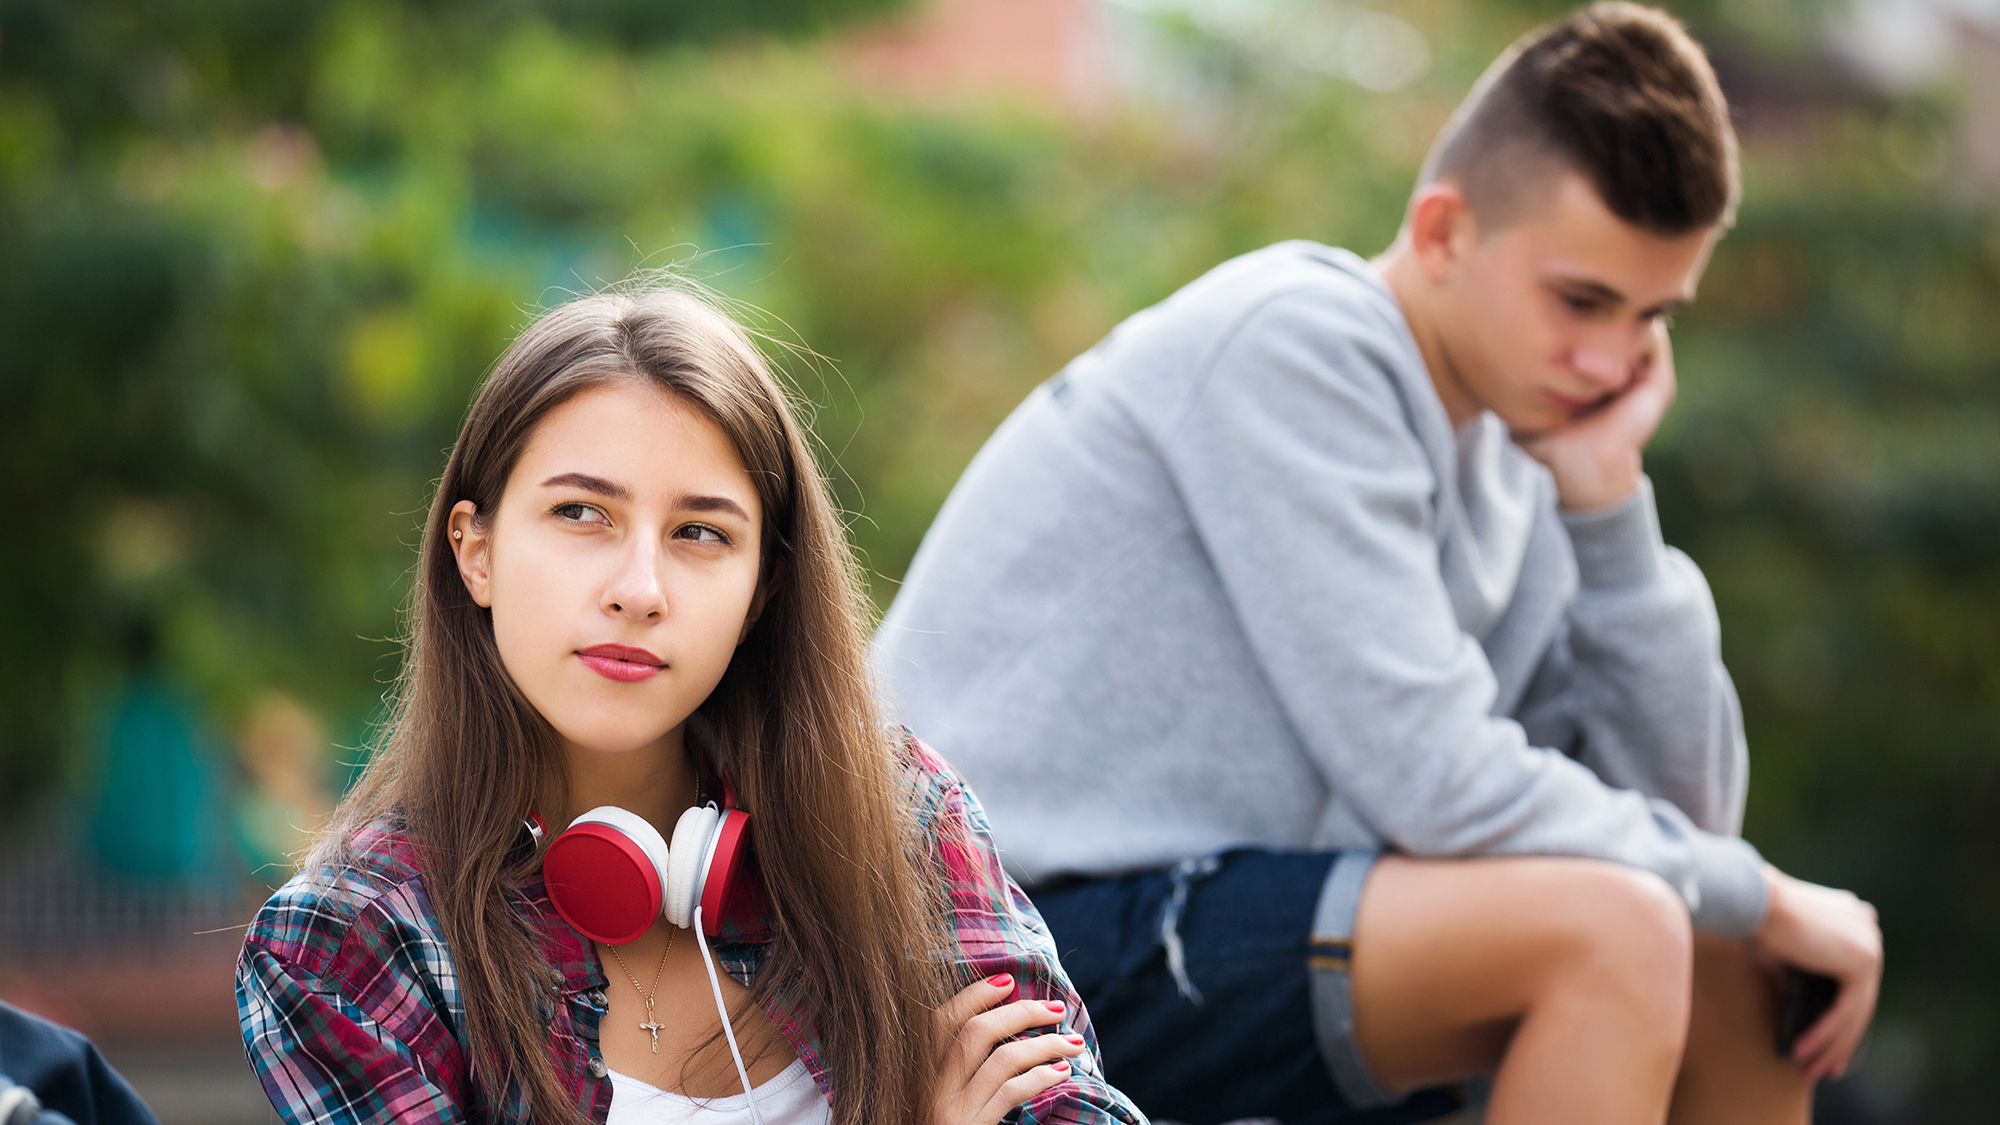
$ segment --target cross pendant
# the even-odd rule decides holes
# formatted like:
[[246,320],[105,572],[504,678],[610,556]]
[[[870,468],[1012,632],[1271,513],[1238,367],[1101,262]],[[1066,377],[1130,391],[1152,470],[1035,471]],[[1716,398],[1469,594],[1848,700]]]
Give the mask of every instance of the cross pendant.
[[653,1011],[653,1005],[650,998],[646,1004],[647,1009],[648,1021],[637,1026],[642,1030],[646,1030],[650,1033],[652,1041],[652,1053],[658,1055],[658,1032],[664,1027],[658,1023]]

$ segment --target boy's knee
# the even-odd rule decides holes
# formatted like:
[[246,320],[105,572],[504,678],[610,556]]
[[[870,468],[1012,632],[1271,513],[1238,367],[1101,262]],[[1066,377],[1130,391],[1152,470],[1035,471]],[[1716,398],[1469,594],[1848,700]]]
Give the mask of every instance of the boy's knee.
[[1566,861],[1562,867],[1562,894],[1543,920],[1554,971],[1546,981],[1545,1003],[1600,1005],[1612,1003],[1630,1015],[1645,1015],[1644,1023],[1678,1031],[1685,1030],[1694,976],[1694,929],[1688,920],[1688,908],[1662,878],[1627,867],[1594,861]]
[[1562,921],[1571,976],[1590,989],[1618,996],[1622,1002],[1651,1011],[1665,1024],[1685,1028],[1692,985],[1694,941],[1687,906],[1665,881],[1650,873],[1611,864],[1589,862],[1579,865],[1576,909],[1566,913]]

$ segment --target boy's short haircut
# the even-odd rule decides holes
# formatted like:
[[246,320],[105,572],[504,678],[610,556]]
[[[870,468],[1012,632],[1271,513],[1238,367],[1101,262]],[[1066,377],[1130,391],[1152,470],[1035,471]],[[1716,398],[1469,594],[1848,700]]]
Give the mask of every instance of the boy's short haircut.
[[1491,228],[1520,216],[1554,172],[1573,169],[1587,178],[1612,214],[1655,235],[1678,236],[1732,222],[1738,194],[1737,147],[1725,100],[1704,52],[1673,16],[1624,1],[1593,4],[1523,36],[1487,70],[1444,129],[1430,153],[1420,183],[1451,179],[1463,191],[1475,215]]

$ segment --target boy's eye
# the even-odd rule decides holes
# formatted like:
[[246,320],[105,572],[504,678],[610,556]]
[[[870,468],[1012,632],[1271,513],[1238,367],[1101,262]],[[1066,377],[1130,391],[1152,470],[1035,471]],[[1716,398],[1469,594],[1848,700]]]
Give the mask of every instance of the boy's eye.
[[1596,313],[1601,307],[1600,302],[1592,298],[1563,294],[1560,299],[1571,311],[1582,314]]
[[587,523],[601,523],[608,522],[601,512],[589,505],[575,502],[569,502],[555,505],[550,512],[561,519],[572,522]]

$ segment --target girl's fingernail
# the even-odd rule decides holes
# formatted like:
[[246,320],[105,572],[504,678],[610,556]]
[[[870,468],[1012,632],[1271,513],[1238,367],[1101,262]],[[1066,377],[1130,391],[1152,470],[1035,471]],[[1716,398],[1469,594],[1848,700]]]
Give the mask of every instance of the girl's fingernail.
[[1065,1004],[1061,1001],[1050,1000],[1052,1001],[1045,1001],[1045,1005],[1049,1011],[1060,1014],[1065,1010]]
[[1069,1069],[1070,1065],[1066,1060],[1057,1060],[1049,1064],[1053,1070],[1064,1071]]
[[1067,1041],[1074,1045],[1081,1046],[1085,1043],[1084,1037],[1077,1034],[1069,1034],[1064,1036]]
[[1013,979],[1010,974],[1003,973],[991,977],[987,979],[987,983],[992,986],[998,988],[1007,988],[1012,985]]

